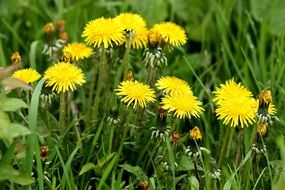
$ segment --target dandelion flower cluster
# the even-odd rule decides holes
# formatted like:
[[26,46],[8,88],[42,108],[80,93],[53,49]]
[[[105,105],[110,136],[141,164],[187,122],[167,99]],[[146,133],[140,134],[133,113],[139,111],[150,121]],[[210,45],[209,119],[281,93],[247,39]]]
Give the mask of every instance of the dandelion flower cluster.
[[163,23],[155,24],[152,29],[155,31],[156,31],[161,34],[161,35],[164,39],[165,42],[173,46],[178,46],[183,45],[186,43],[187,39],[185,31],[183,28],[176,24],[171,22],[161,22]]
[[191,118],[191,116],[198,117],[201,115],[204,109],[200,106],[202,106],[202,102],[201,102],[191,93],[185,93],[183,94],[178,94],[166,95],[166,96],[162,98],[161,105],[162,103],[162,108],[168,110],[168,112],[174,112],[174,116],[178,117],[178,118],[182,119],[187,118],[185,117]]
[[147,41],[147,34],[146,23],[145,21],[140,15],[132,13],[122,13],[117,16],[114,19],[122,28],[125,32],[125,37],[126,37],[125,41],[129,40],[128,39],[129,37],[131,47],[134,48],[141,48],[146,47]]
[[12,76],[14,78],[16,78],[28,84],[34,82],[38,80],[41,76],[37,71],[31,68],[27,68],[29,69],[23,69],[15,71]]
[[92,48],[88,47],[86,44],[82,43],[81,43],[73,42],[75,43],[67,44],[63,49],[63,51],[64,55],[69,54],[71,56],[72,60],[79,61],[77,60],[82,59],[90,57],[92,54]]
[[102,46],[105,48],[113,47],[115,43],[115,45],[119,45],[123,43],[124,39],[123,29],[121,25],[117,23],[114,19],[101,17],[97,19],[89,21],[85,27],[82,36],[83,37],[85,38],[85,42],[89,45],[93,45],[95,47],[99,48]]
[[81,85],[86,82],[83,75],[82,70],[73,64],[71,64],[67,62],[59,62],[53,65],[45,71],[44,77],[46,80],[46,86],[48,87],[52,86],[52,90],[57,92],[58,93],[65,92],[69,90],[74,91],[76,88],[75,84],[80,85]]
[[154,90],[152,90],[149,86],[144,84],[137,81],[131,81],[127,80],[120,83],[119,87],[114,91],[118,92],[115,94],[122,97],[121,101],[129,106],[132,104],[134,109],[138,106],[142,108],[144,108],[146,107],[146,103],[155,101],[155,95]]
[[255,115],[256,111],[255,107],[256,103],[255,99],[253,97],[252,93],[239,83],[238,84],[232,79],[223,84],[213,92],[215,96],[213,100],[217,104],[217,108],[215,111],[217,116],[219,120],[223,120],[223,123],[232,127],[236,127],[238,126],[242,128],[249,125],[253,124],[255,120]]
[[155,85],[159,90],[163,90],[164,93],[172,95],[173,94],[177,94],[192,93],[191,89],[187,82],[183,80],[176,77],[170,76],[165,76],[167,77],[162,77],[157,81]]

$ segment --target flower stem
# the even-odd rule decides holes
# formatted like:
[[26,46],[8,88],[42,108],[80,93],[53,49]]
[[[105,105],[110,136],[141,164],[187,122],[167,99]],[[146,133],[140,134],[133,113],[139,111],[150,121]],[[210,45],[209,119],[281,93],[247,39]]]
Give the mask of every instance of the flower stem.
[[106,61],[105,48],[102,48],[101,57],[99,65],[99,74],[97,83],[97,87],[95,97],[93,102],[95,103],[93,104],[94,110],[92,120],[98,118],[98,116],[100,101],[101,94],[102,92],[103,84],[105,84],[106,80],[105,81],[107,74]]
[[230,128],[226,128],[226,130],[224,138],[222,138],[223,140],[221,142],[222,146],[221,144],[221,147],[218,159],[218,166],[219,168],[223,160],[224,156],[224,152],[225,152],[228,141],[229,136],[231,128],[230,130]]
[[123,77],[123,81],[126,78],[128,69],[129,59],[130,45],[126,45],[125,51],[118,70],[117,73],[115,81],[115,88],[117,87],[119,83],[122,79],[122,75]]
[[233,127],[232,129],[231,127],[229,137],[227,142],[226,155],[225,155],[227,159],[229,157],[231,148],[232,142],[234,131]]
[[90,86],[88,97],[86,105],[87,113],[86,124],[87,122],[87,127],[91,127],[92,121],[91,123],[92,111],[93,107],[89,105],[92,105],[93,98],[96,81],[97,71],[97,67],[95,64],[92,71],[92,77],[91,81]]
[[66,92],[62,92],[60,95],[60,107],[59,118],[60,132],[63,133],[66,126],[67,121],[66,120],[67,118],[66,117],[67,109],[66,111],[67,107],[67,99],[68,93]]
[[238,135],[237,150],[235,163],[237,168],[240,163],[241,155],[241,145],[243,137],[243,130],[241,129],[239,129]]
[[155,68],[149,67],[148,78],[147,77],[147,82],[150,86],[151,87],[155,86],[154,85],[157,73],[157,71],[158,69],[154,67]]

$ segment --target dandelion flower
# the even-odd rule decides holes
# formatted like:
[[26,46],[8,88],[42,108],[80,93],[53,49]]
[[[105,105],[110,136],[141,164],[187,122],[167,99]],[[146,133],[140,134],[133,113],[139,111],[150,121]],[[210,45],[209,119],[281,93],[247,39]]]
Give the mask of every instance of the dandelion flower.
[[165,76],[167,77],[162,77],[157,81],[155,85],[159,90],[164,90],[162,91],[166,94],[171,94],[169,95],[176,94],[181,94],[188,93],[192,94],[191,88],[190,87],[187,82],[181,79],[175,77],[169,76]]
[[213,93],[215,96],[213,100],[215,102],[216,102],[218,106],[223,100],[230,99],[232,95],[233,96],[239,96],[239,94],[242,94],[243,96],[251,98],[253,96],[251,92],[249,91],[243,86],[239,82],[238,84],[233,80],[235,79],[231,79],[227,81],[226,82],[225,84],[221,84],[219,88],[215,91]]
[[70,54],[70,55],[73,61],[74,60],[79,61],[77,60],[82,59],[90,57],[92,54],[92,48],[88,47],[87,45],[83,43],[79,43],[75,42],[75,43],[68,44],[63,48],[63,52],[66,56],[66,54]]
[[49,67],[45,72],[44,77],[46,80],[46,86],[50,87],[51,86],[52,86],[52,90],[57,92],[58,93],[65,92],[69,90],[74,91],[76,88],[75,84],[80,85],[81,85],[85,83],[84,74],[83,76],[82,70],[73,64],[71,64],[67,62],[59,62]]
[[124,30],[135,30],[139,29],[144,28],[146,27],[146,23],[145,21],[140,15],[132,13],[122,13],[120,14],[113,19],[122,26]]
[[89,45],[94,45],[92,46],[100,48],[99,47],[103,46],[104,48],[113,47],[114,44],[119,45],[123,43],[124,39],[123,29],[121,25],[114,21],[114,19],[101,17],[97,19],[89,21],[85,27],[82,36],[83,37],[85,38],[85,42]]
[[165,42],[171,44],[169,45],[178,46],[183,45],[186,43],[187,39],[185,31],[183,28],[176,24],[171,22],[161,22],[163,23],[155,24],[152,29],[159,32],[164,39]]
[[121,14],[115,17],[114,19],[118,24],[122,26],[122,27],[125,32],[126,41],[128,37],[129,38],[131,39],[130,44],[132,48],[141,48],[146,47],[147,41],[147,32],[146,25],[145,21],[140,15],[132,13],[121,13]]
[[232,80],[229,81],[227,81],[225,85],[223,85],[219,88],[214,91],[215,96],[213,100],[217,103],[218,107],[215,111],[217,116],[219,120],[223,120],[223,123],[232,127],[240,126],[242,128],[249,125],[253,124],[255,120],[256,106],[256,102],[253,97],[252,93],[239,83],[239,85]]
[[141,28],[143,29],[138,29],[136,32],[133,36],[131,42],[131,48],[137,49],[146,47],[147,45],[147,40],[148,40],[147,38],[148,32],[146,28]]
[[202,135],[199,128],[198,127],[194,127],[192,130],[191,129],[189,134],[191,139],[200,140],[202,140]]
[[27,68],[29,69],[23,69],[15,71],[12,76],[14,78],[16,78],[28,84],[34,82],[38,80],[41,76],[37,71],[31,68]]
[[191,118],[191,116],[198,117],[201,115],[204,110],[201,106],[202,106],[202,102],[199,101],[193,94],[189,93],[184,93],[186,94],[178,94],[166,95],[163,99],[162,97],[161,105],[162,103],[162,108],[170,112],[174,111],[174,116],[178,117],[179,118],[187,118],[185,117]]
[[116,95],[120,96],[122,97],[121,101],[129,106],[132,104],[133,104],[133,108],[135,108],[138,106],[140,106],[142,108],[146,107],[146,103],[155,101],[155,95],[154,90],[152,90],[149,86],[144,84],[137,81],[124,81],[120,83],[119,87],[114,91],[117,91]]
[[[266,114],[267,113],[272,116],[275,115],[276,115],[277,111],[276,107],[275,106],[272,102],[270,102],[267,109],[266,108],[266,112],[264,108],[261,108],[260,110],[260,104],[258,98],[256,101],[256,108],[255,106],[256,110],[255,110],[257,114],[258,112],[258,110],[265,113],[262,114]],[[261,111],[262,110],[264,111]]]

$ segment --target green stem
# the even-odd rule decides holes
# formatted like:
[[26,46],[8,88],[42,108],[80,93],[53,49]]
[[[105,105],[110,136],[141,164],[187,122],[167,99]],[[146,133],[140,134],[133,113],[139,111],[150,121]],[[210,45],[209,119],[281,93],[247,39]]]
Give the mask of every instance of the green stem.
[[234,131],[234,128],[230,128],[230,132],[229,137],[227,143],[226,154],[226,158],[229,158],[231,148]]
[[89,90],[88,99],[86,105],[87,112],[87,116],[86,120],[87,126],[88,127],[90,128],[92,123],[91,120],[92,115],[92,111],[93,107],[89,105],[92,105],[92,103],[94,92],[96,82],[97,70],[98,72],[96,65],[96,63],[94,67],[93,66],[92,77]]
[[[92,115],[92,120],[97,119],[98,117],[99,110],[100,104],[100,99],[102,91],[103,86],[107,81],[105,80],[107,75],[106,61],[105,48],[102,47],[101,57],[99,65],[99,74],[97,83],[97,87],[95,97],[93,102],[94,102],[93,106],[94,108],[93,117]],[[103,95],[102,97],[104,98]]]
[[154,67],[155,68],[149,67],[148,77],[147,81],[150,86],[150,87],[154,87],[155,79],[156,79],[157,71],[158,69]]
[[241,145],[243,137],[243,129],[239,129],[238,135],[237,150],[235,163],[237,168],[238,167],[240,163],[241,155]]
[[115,88],[117,87],[122,78],[122,74],[123,75],[123,79],[124,81],[127,75],[129,60],[129,55],[130,49],[129,45],[127,45],[122,59],[121,63],[117,72],[116,78],[115,81]]
[[230,130],[231,130],[230,128],[226,128],[226,130],[224,138],[222,138],[223,140],[221,142],[222,145],[220,151],[218,159],[218,166],[219,168],[222,162],[224,157],[224,153],[227,145],[228,137],[229,139]]
[[60,132],[63,133],[64,133],[64,132],[66,125],[67,121],[65,120],[67,119],[66,116],[67,112],[66,108],[67,104],[67,97],[68,93],[66,92],[62,92],[60,95],[60,109],[59,118]]
[[109,144],[108,149],[109,155],[112,151],[113,140],[114,132],[114,127],[116,127],[112,124],[111,126],[110,124],[110,131],[111,129],[109,137]]

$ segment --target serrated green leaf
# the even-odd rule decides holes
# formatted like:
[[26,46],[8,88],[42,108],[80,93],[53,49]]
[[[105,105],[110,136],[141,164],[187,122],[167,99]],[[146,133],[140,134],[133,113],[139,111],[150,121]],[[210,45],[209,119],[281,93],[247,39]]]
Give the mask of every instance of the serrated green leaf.
[[194,170],[194,165],[193,163],[187,156],[183,155],[182,154],[179,165],[178,166],[177,171],[185,171]]
[[23,126],[19,124],[15,124],[11,123],[7,125],[2,125],[1,123],[0,130],[0,139],[4,139],[10,141],[10,143],[13,139],[14,138],[20,136],[24,136],[30,134],[30,133],[29,129],[24,126]]
[[145,174],[143,170],[138,166],[132,166],[128,164],[124,164],[119,166],[122,167],[122,168],[130,173],[131,173],[136,176],[139,180],[144,180],[149,178],[145,175]]
[[191,176],[189,180],[191,185],[191,189],[198,190],[199,190],[199,183],[198,179],[194,176]]
[[96,166],[92,163],[86,163],[82,168],[79,174],[80,175],[81,175],[91,170],[96,168]]
[[17,170],[12,167],[11,165],[5,164],[0,164],[0,181],[4,180],[8,180],[15,183],[22,185],[26,185],[30,184],[34,182],[33,178],[31,176],[27,176],[21,173]]
[[28,185],[34,183],[34,179],[30,176],[25,175],[21,174],[19,175],[9,181],[13,181],[15,183],[22,185]]
[[0,181],[4,180],[8,180],[13,178],[19,175],[19,171],[15,169],[11,166],[7,164],[0,164]]
[[21,108],[27,108],[28,106],[23,100],[15,98],[7,98],[1,102],[0,103],[0,110],[7,111],[15,111]]

